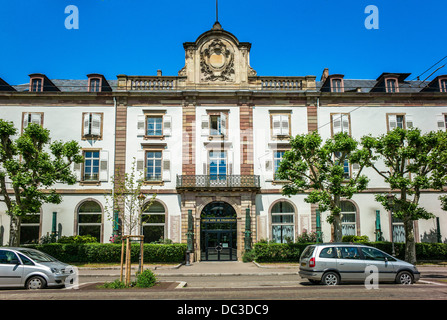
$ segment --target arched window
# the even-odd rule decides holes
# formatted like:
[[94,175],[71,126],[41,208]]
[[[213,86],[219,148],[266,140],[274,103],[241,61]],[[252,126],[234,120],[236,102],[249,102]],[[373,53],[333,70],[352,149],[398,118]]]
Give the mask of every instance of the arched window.
[[348,201],[341,201],[341,211],[342,219],[341,217],[342,230],[342,234],[343,236],[350,235],[357,235],[356,219],[357,211],[355,206],[352,202]]
[[275,203],[271,210],[272,232],[272,241],[278,243],[285,243],[289,240],[290,241],[294,241],[295,228],[294,227],[294,221],[295,211],[293,206],[289,202],[285,201],[282,201]]
[[156,201],[151,204],[151,205],[146,207],[142,215],[142,235],[144,235],[144,242],[147,243],[158,241],[165,238],[166,214],[164,206],[160,202]]
[[78,208],[78,235],[89,235],[96,238],[99,243],[102,239],[102,211],[101,207],[97,202],[93,201],[86,201]]

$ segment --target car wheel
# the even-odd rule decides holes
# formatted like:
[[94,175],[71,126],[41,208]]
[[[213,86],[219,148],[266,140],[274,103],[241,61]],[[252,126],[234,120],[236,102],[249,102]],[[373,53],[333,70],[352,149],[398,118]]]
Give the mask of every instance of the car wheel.
[[30,278],[29,278],[26,283],[26,288],[29,289],[41,289],[45,288],[46,284],[46,282],[42,277],[38,276],[34,276]]
[[399,272],[396,278],[396,283],[406,285],[411,284],[414,282],[414,278],[411,272],[405,271],[401,271],[403,272]]
[[340,283],[340,279],[339,275],[335,272],[328,272],[323,275],[321,283],[325,285],[337,285]]

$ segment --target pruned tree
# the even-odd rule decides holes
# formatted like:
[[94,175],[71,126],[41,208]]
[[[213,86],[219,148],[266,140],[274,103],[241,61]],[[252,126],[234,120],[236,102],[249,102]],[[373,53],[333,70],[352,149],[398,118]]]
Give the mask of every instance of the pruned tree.
[[1,201],[6,204],[6,214],[10,216],[10,232],[9,245],[17,247],[20,243],[20,229],[21,219],[24,215],[39,212],[43,203],[60,204],[63,197],[50,187],[57,183],[74,184],[76,179],[71,167],[72,163],[83,163],[83,158],[80,152],[80,147],[76,141],[63,142],[57,141],[50,143],[50,131],[37,124],[31,123],[26,127],[21,135],[16,138],[18,131],[11,122],[0,119],[0,187]]
[[[298,135],[290,141],[291,149],[284,154],[277,173],[279,179],[289,181],[283,186],[282,193],[289,196],[301,193],[308,193],[306,202],[318,205],[320,211],[330,211],[327,221],[333,225],[334,235],[334,241],[342,241],[341,208],[341,200],[351,198],[354,193],[366,189],[369,179],[361,173],[367,161],[368,152],[358,148],[358,142],[346,133],[339,133],[324,142],[320,135],[316,131],[308,134]],[[347,169],[350,165],[352,169],[350,173]]]
[[142,173],[138,174],[138,170],[136,170],[136,160],[134,158],[129,172],[122,174],[117,170],[115,175],[112,178],[113,189],[112,194],[106,195],[106,202],[105,211],[109,219],[110,220],[118,224],[118,228],[122,234],[135,235],[139,234],[139,229],[141,226],[141,219],[145,209],[147,209],[152,205],[157,195],[153,193],[149,201],[142,191],[144,184]]
[[[420,130],[416,128],[405,130],[398,127],[387,133],[378,137],[364,136],[361,142],[363,146],[370,154],[370,166],[379,174],[390,187],[391,192],[377,195],[376,200],[382,204],[385,209],[391,211],[394,217],[402,219],[405,232],[405,261],[412,263],[416,263],[416,254],[414,228],[414,221],[421,219],[429,219],[434,217],[433,213],[429,212],[419,205],[423,190],[433,189],[442,190],[447,183],[447,133],[440,131],[422,134]],[[383,170],[383,163],[386,169]]]

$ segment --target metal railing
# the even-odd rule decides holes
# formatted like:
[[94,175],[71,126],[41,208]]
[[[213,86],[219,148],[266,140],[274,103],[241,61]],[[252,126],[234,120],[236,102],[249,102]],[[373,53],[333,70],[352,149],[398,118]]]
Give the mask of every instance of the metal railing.
[[177,175],[177,181],[176,183],[177,189],[260,189],[260,177],[257,175]]

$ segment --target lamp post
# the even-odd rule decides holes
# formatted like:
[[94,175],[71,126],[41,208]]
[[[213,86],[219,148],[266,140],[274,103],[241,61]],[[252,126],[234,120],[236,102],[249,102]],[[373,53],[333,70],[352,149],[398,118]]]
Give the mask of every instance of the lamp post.
[[391,216],[391,234],[392,252],[392,256],[395,256],[394,237],[393,218],[393,211],[391,208],[395,209],[394,208],[395,206],[394,201],[394,197],[390,192],[387,196],[387,199],[390,210]]

